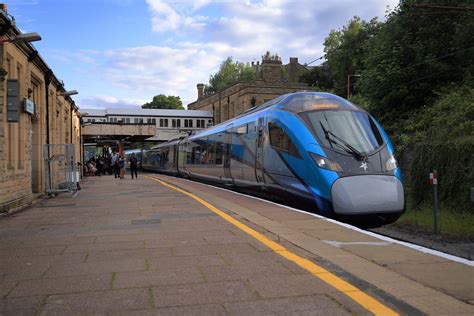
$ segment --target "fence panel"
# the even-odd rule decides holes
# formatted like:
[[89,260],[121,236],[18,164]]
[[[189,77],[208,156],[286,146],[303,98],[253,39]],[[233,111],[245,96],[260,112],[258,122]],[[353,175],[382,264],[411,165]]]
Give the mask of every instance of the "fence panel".
[[74,144],[50,144],[48,145],[44,145],[45,177],[45,185],[47,193],[70,192],[75,192],[77,189],[77,182],[79,181],[76,170],[75,148]]

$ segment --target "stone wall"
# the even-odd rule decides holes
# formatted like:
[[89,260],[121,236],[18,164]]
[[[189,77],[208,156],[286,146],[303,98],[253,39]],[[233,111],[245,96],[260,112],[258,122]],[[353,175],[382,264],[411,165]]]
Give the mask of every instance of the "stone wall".
[[[8,43],[0,46],[0,213],[27,203],[35,196],[45,194],[45,170],[43,152],[48,126],[46,122],[46,81],[47,75],[50,71],[45,63],[30,47],[21,43]],[[80,150],[79,121],[77,110],[71,98],[63,96],[64,88],[60,81],[52,74],[51,83],[48,87],[49,103],[49,126],[50,144],[59,144],[72,143],[76,145],[76,156]],[[7,122],[7,83],[8,79],[19,79],[20,118],[18,122]],[[35,103],[35,114],[31,115],[23,110],[23,103],[26,98]]]

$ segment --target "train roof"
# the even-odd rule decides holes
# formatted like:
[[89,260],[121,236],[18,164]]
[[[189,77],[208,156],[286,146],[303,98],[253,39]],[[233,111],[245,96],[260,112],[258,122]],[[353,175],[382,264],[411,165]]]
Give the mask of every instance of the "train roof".
[[277,103],[276,107],[297,113],[316,110],[329,110],[333,109],[346,110],[361,110],[359,107],[347,100],[331,93],[317,92],[297,92],[299,93],[286,94],[282,100]]
[[348,110],[365,111],[346,99],[330,93],[320,92],[296,92],[282,95],[253,108],[249,109],[238,116],[232,119],[223,122],[210,128],[197,131],[196,134],[190,136],[191,138],[205,136],[217,129],[221,129],[239,119],[245,117],[272,107],[296,113],[318,110]]

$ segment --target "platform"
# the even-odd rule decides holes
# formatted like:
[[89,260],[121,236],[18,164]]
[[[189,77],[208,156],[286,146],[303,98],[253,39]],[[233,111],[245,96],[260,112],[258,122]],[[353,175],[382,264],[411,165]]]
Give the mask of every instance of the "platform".
[[447,257],[420,251],[320,218],[269,202],[182,179],[153,174],[139,174],[139,180],[116,179],[112,176],[90,177],[83,182],[83,188],[75,198],[68,194],[44,200],[20,212],[0,218],[0,314],[86,314],[107,313],[111,314],[238,315],[292,314],[305,315],[393,314],[474,315],[474,262],[465,260],[454,261]]

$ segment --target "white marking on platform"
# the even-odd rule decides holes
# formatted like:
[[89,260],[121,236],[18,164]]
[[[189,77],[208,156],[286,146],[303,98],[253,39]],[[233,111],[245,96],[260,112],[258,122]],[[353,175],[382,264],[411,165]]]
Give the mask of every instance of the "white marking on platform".
[[265,200],[264,199],[234,191],[227,189],[214,186],[186,179],[181,178],[180,180],[182,180],[224,191],[247,197],[271,204],[291,210],[312,216],[358,232],[389,242],[401,245],[418,251],[447,259],[456,262],[464,264],[470,266],[474,267],[474,261],[452,255],[428,248],[418,245],[403,241],[398,240],[385,236],[380,235],[375,233],[363,230],[359,228],[346,223],[339,222],[335,220],[327,218],[323,216],[298,209],[271,201]]
[[329,240],[321,240],[324,242],[330,245],[334,246],[338,248],[342,248],[343,246],[352,245],[358,245],[377,246],[385,246],[390,245],[393,243],[384,241],[380,242],[344,242]]

